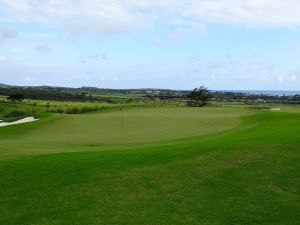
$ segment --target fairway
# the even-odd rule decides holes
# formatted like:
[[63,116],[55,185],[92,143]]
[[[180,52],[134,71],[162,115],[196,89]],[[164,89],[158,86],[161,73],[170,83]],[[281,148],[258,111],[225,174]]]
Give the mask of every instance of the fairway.
[[135,109],[125,110],[125,127],[121,127],[121,115],[119,111],[96,114],[72,115],[45,115],[38,121],[32,123],[0,128],[0,212],[0,224],[11,225],[102,225],[120,225],[124,224],[137,225],[161,224],[166,225],[198,225],[283,224],[299,224],[299,207],[300,113],[270,112],[229,107],[205,107],[203,108],[167,108]]

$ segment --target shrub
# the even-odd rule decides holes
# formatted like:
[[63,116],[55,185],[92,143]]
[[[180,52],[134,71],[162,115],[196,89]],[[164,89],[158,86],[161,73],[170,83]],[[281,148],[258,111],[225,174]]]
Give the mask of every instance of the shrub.
[[14,109],[15,110],[8,111],[4,116],[5,118],[16,117],[21,117],[27,115],[27,112],[22,110],[18,110]]
[[196,101],[190,100],[188,101],[187,102],[187,106],[192,107],[201,107],[206,105],[206,102],[200,101]]
[[59,106],[49,106],[47,109],[48,112],[66,114],[80,114],[90,112],[98,111],[103,110],[108,108],[110,108],[106,106],[92,105],[61,105]]
[[20,102],[24,100],[25,98],[25,96],[21,93],[16,93],[9,95],[7,99],[8,100],[14,102]]

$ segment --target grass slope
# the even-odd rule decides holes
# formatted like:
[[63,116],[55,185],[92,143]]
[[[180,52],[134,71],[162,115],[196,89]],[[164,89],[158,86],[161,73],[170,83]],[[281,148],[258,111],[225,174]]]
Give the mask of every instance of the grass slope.
[[[299,185],[300,115],[296,113],[266,113],[243,117],[242,124],[233,129],[197,138],[188,138],[184,141],[166,145],[154,145],[137,149],[91,152],[66,153],[43,155],[36,155],[18,158],[12,158],[0,161],[0,224],[10,225],[33,224],[39,225],[78,224],[97,224],[117,225],[128,224],[183,225],[208,224],[212,225],[225,224],[299,224]],[[38,125],[31,125],[34,129],[38,129]],[[20,136],[25,138],[26,132]],[[49,126],[47,122],[43,126]]]

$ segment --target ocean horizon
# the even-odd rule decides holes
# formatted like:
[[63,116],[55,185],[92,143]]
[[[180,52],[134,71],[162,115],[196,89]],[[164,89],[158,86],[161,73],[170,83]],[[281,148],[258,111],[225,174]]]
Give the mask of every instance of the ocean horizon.
[[290,90],[212,90],[215,91],[230,92],[237,93],[254,94],[274,95],[278,96],[282,96],[286,95],[290,96],[295,95],[300,95],[300,91]]

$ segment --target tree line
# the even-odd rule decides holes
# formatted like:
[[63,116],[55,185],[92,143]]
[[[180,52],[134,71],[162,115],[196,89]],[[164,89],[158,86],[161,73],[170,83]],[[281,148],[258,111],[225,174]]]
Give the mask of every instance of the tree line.
[[112,100],[109,98],[94,96],[86,92],[76,93],[67,92],[54,90],[52,89],[47,89],[25,88],[1,88],[0,86],[0,95],[9,96],[7,100],[15,101],[19,101],[24,99],[41,100],[47,100],[68,101],[83,101],[81,102],[90,101],[105,102],[110,103]]

